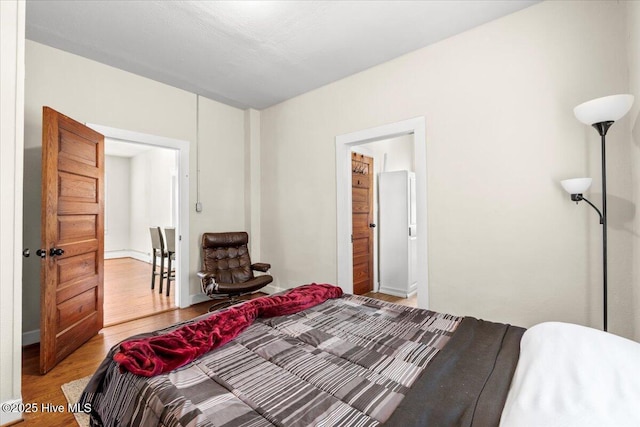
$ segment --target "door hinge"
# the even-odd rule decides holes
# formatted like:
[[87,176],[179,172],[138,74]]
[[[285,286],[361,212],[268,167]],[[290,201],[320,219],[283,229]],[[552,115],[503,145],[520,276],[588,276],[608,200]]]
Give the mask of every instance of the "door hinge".
[[351,234],[351,243],[353,243],[353,234]]

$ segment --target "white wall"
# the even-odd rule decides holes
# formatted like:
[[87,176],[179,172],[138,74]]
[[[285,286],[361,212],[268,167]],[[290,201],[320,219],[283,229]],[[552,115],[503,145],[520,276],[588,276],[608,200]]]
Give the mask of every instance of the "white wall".
[[22,295],[21,291],[22,273],[21,259],[22,239],[22,193],[18,190],[22,187],[23,177],[23,137],[24,101],[25,1],[0,1],[0,146],[0,234],[0,334],[0,403],[3,408],[0,412],[0,426],[18,421],[22,416],[21,412],[4,411],[5,404],[21,404],[21,339]]
[[[200,98],[199,118],[196,117],[196,95],[68,53],[27,40],[26,50],[25,139],[25,217],[24,244],[33,248],[38,247],[40,238],[40,171],[42,106],[47,105],[79,121],[191,142],[190,158],[190,197],[192,208],[190,212],[190,294],[200,294],[200,285],[195,274],[200,264],[200,235],[206,231],[243,229],[245,216],[244,197],[245,186],[243,164],[244,156],[244,111],[204,98]],[[39,262],[25,262],[23,288],[23,331],[31,331],[39,329]],[[203,212],[195,213],[196,187],[196,151],[200,153],[201,171]],[[196,135],[199,135],[199,150],[195,149]]]
[[[601,289],[600,228],[589,207],[571,203],[557,181],[590,173],[597,189],[599,146],[591,140],[598,135],[574,119],[572,108],[585,100],[627,90],[624,4],[604,1],[547,1],[262,111],[262,252],[274,266],[272,270],[281,288],[313,281],[336,281],[336,247],[335,136],[419,116],[426,116],[429,225],[428,229],[430,302],[433,310],[529,326],[545,320],[560,320],[601,327]],[[628,233],[616,231],[616,222],[611,219],[610,292],[625,299],[633,290],[627,251],[631,240]],[[608,157],[619,167],[610,169],[610,193],[624,199],[630,191],[628,151],[612,149]],[[625,336],[634,335],[631,306],[618,298],[616,310],[611,310],[610,330]],[[607,138],[611,145],[623,146],[628,134],[621,125]]]
[[163,228],[167,226],[174,226],[171,211],[172,203],[172,173],[175,174],[176,168],[176,154],[174,150],[164,149],[151,149],[135,156],[131,161],[131,180],[129,184],[131,189],[130,214],[131,221],[129,233],[130,237],[129,249],[146,254],[151,255],[151,245],[149,231],[149,227],[156,226]]
[[173,212],[176,201],[171,199],[175,196],[172,182],[177,178],[177,159],[175,150],[163,148],[151,148],[132,157],[106,156],[106,186],[105,257],[109,256],[108,252],[113,252],[115,256],[132,256],[141,260],[149,260],[151,255],[151,245],[148,227],[155,226],[176,226]]
[[121,251],[130,249],[130,236],[131,194],[130,190],[131,180],[131,162],[129,157],[111,156],[105,156],[105,226],[104,245],[105,257],[108,252]]
[[414,149],[413,140],[413,135],[404,135],[398,137],[366,144],[362,145],[368,147],[374,152],[376,157],[379,161],[374,166],[376,174],[383,171],[384,163],[384,156],[386,153],[386,171],[391,171],[404,170],[415,171]]

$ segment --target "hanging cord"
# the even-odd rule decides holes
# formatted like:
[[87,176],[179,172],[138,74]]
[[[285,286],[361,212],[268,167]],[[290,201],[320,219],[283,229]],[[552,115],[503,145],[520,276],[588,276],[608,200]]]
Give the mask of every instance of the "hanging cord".
[[202,210],[202,206],[200,200],[200,168],[199,145],[199,95],[196,94],[196,212],[200,212]]

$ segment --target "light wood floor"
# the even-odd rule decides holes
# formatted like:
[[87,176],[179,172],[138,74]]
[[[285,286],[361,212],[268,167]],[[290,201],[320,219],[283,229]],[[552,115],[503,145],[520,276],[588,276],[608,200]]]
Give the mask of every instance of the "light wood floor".
[[104,325],[109,326],[163,312],[176,309],[174,293],[175,281],[171,281],[170,295],[166,297],[166,279],[163,288],[163,293],[159,294],[159,278],[156,277],[155,289],[151,290],[151,264],[130,258],[105,259],[104,268]]
[[[135,334],[153,331],[180,321],[187,320],[207,312],[211,302],[206,302],[183,309],[178,309],[164,312],[139,319],[107,327],[60,363],[44,376],[39,374],[39,344],[23,347],[22,376],[22,390],[23,404],[34,403],[39,407],[43,404],[62,405],[66,408],[67,401],[61,389],[62,385],[69,382],[92,374],[103,360],[110,348],[119,342]],[[55,413],[43,413],[39,411],[35,413],[24,413],[24,421],[17,426],[34,426],[65,427],[76,426],[75,419],[72,414],[67,412]],[[371,297],[406,305],[413,304],[408,300],[373,292],[365,295]],[[127,308],[132,312],[137,312],[139,307],[127,304]],[[265,294],[256,293],[252,297],[257,297]]]
[[417,307],[417,293],[408,298],[403,298],[389,295],[377,292],[368,292],[365,296],[381,300],[411,307]]

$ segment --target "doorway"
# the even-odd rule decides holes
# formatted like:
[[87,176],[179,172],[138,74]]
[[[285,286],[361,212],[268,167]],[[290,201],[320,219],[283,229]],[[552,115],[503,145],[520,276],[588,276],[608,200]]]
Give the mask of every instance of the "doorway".
[[416,199],[417,257],[417,264],[416,277],[418,294],[417,299],[418,308],[429,308],[428,287],[427,228],[427,186],[425,121],[424,116],[403,121],[342,135],[336,137],[337,247],[337,266],[338,284],[346,293],[353,293],[353,248],[351,242],[352,219],[351,214],[352,201],[351,188],[352,183],[351,152],[354,148],[372,142],[395,138],[404,135],[412,135],[414,144],[415,178]]
[[[166,196],[171,204],[168,223],[160,224],[150,224],[163,227],[168,226],[174,226],[176,230],[176,258],[175,262],[176,270],[175,280],[172,284],[172,290],[175,300],[174,305],[180,308],[189,307],[189,282],[188,278],[189,260],[189,184],[188,180],[189,160],[189,143],[185,141],[92,124],[87,124],[87,126],[103,134],[106,139],[119,142],[126,145],[135,145],[140,149],[152,150],[156,148],[167,150],[175,157],[175,169],[168,178],[170,191],[174,196]],[[144,253],[150,252],[151,248],[148,223],[143,228],[133,224],[132,228],[137,227],[138,239],[147,243]],[[152,293],[150,288],[151,274],[151,266],[145,263],[148,281],[140,284],[144,287],[144,292]],[[156,285],[154,299],[158,298],[158,289]]]
[[[170,292],[161,292],[159,283],[151,290],[150,281],[152,266],[149,227],[175,228],[177,199],[177,150],[138,143],[105,138],[104,259],[104,325],[109,326],[178,308],[175,302],[175,288],[165,277],[162,286]],[[154,282],[159,282],[160,278],[156,277]]]

